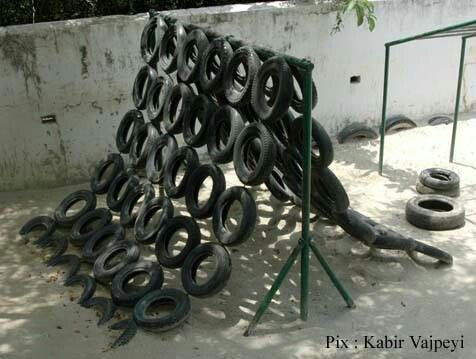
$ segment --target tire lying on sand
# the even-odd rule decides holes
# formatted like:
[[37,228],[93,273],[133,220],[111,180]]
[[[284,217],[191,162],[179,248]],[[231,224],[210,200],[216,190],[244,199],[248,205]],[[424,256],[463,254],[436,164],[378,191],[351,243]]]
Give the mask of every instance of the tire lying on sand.
[[[108,208],[98,208],[88,212],[78,219],[74,224],[71,229],[70,236],[70,241],[74,246],[81,247],[99,230],[109,224],[112,220],[112,215]],[[93,228],[90,227],[93,222],[96,222]]]
[[449,197],[455,197],[453,198],[459,197],[460,193],[460,189],[459,188],[452,190],[438,190],[424,185],[418,180],[417,179],[416,187],[416,191],[420,194],[437,194]]
[[416,123],[407,117],[403,115],[395,115],[397,116],[392,116],[386,119],[385,133],[388,134],[395,133],[404,130],[415,128],[417,127]]
[[[135,222],[134,231],[136,240],[140,243],[145,244],[153,243],[158,232],[173,216],[174,212],[174,208],[171,200],[167,196],[157,197],[150,200],[144,204],[139,212]],[[158,212],[160,212],[158,219],[154,219]]]
[[355,122],[350,124],[346,126],[338,133],[337,137],[338,143],[342,144],[351,140],[368,139],[377,139],[378,135],[376,131],[364,124]]
[[[155,192],[154,188],[151,183],[147,182],[140,184],[132,189],[127,195],[123,202],[120,213],[120,224],[125,227],[133,226],[136,220],[138,214],[144,205],[153,198],[155,197]],[[140,199],[143,195],[144,198],[142,203],[139,208],[139,211],[135,212],[134,207],[138,204]]]
[[419,182],[423,185],[430,188],[437,190],[446,191],[452,191],[459,190],[460,180],[458,174],[453,171],[441,168],[429,168],[422,171],[419,176]]
[[[199,245],[192,250],[187,257],[182,268],[181,275],[183,286],[187,293],[198,298],[203,298],[212,296],[220,292],[226,285],[231,273],[231,259],[227,250],[223,246],[211,243],[205,243]],[[216,265],[212,275],[208,275],[205,283],[201,284],[197,284],[197,273],[200,266],[206,259],[212,257],[213,257]]]
[[110,224],[95,232],[85,244],[82,250],[82,259],[87,262],[94,263],[98,256],[109,246],[125,239],[125,230],[121,225],[117,224]]
[[[170,330],[182,324],[186,319],[190,312],[191,306],[189,297],[180,290],[171,288],[164,288],[150,292],[140,299],[134,307],[133,316],[134,320],[140,328],[150,331],[156,331],[158,332]],[[173,304],[173,311],[167,315],[158,317],[149,315],[147,313],[153,304],[159,305],[168,305]]]
[[[214,208],[212,224],[215,236],[220,243],[224,245],[234,245],[239,244],[249,239],[254,230],[257,218],[257,209],[256,204],[250,192],[244,187],[239,187],[235,186],[228,189],[219,196]],[[229,212],[232,205],[235,201],[240,204],[242,214],[241,219],[236,228],[232,230],[227,225],[227,221],[226,221],[230,214]]]
[[453,122],[453,118],[446,115],[435,115],[428,120],[428,124],[432,126],[434,126],[444,124],[446,125],[451,123]]
[[31,219],[23,225],[19,232],[20,236],[24,236],[28,234],[32,231],[36,229],[42,229],[44,232],[40,235],[38,239],[35,240],[34,244],[41,245],[48,242],[51,236],[56,229],[57,224],[55,220],[51,217],[47,216],[38,216]]
[[458,202],[451,198],[439,195],[421,195],[413,198],[408,201],[406,207],[406,217],[407,221],[417,227],[430,230],[448,230],[458,228],[464,226],[465,220],[465,210]]
[[[57,223],[61,227],[71,227],[77,220],[88,212],[94,210],[96,206],[97,201],[96,196],[93,192],[86,190],[80,190],[72,193],[67,196],[63,199],[55,210],[54,217]],[[78,202],[84,202],[83,206],[80,210],[75,213],[71,215],[67,215],[68,210]]]

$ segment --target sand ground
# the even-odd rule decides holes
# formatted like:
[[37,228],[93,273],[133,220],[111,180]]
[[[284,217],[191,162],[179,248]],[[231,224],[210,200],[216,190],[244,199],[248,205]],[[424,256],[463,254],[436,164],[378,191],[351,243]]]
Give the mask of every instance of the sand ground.
[[[65,195],[79,188],[88,188],[86,184],[39,191],[0,193],[0,358],[275,358],[476,358],[476,277],[474,273],[476,266],[476,148],[475,144],[476,120],[467,115],[459,125],[455,164],[448,163],[451,126],[421,127],[387,137],[384,177],[377,174],[378,141],[362,142],[335,146],[336,158],[331,167],[343,182],[350,196],[352,207],[401,232],[450,252],[454,257],[454,266],[436,269],[417,265],[404,253],[384,251],[373,253],[339,229],[321,220],[311,224],[315,240],[341,280],[353,296],[357,306],[351,310],[347,308],[315,259],[311,259],[311,286],[309,320],[305,323],[299,320],[299,265],[295,265],[256,331],[255,336],[246,338],[242,335],[263,296],[273,281],[299,236],[299,209],[283,205],[270,198],[264,187],[254,189],[259,211],[259,222],[252,238],[231,251],[233,269],[230,281],[223,292],[209,299],[191,298],[192,308],[191,315],[183,327],[161,334],[141,332],[126,346],[110,351],[108,346],[118,334],[104,327],[97,327],[95,310],[82,308],[72,300],[78,298],[81,289],[63,287],[58,277],[59,272],[43,265],[44,254],[30,244],[24,245],[17,233],[22,224],[35,215],[50,214]],[[466,209],[466,225],[460,229],[442,232],[420,230],[406,222],[404,212],[405,202],[415,194],[414,184],[420,170],[438,165],[455,170],[461,176],[461,195],[459,199]],[[438,338],[460,339],[464,335],[464,347],[452,352],[441,350],[436,353],[413,349],[409,335]],[[364,335],[374,335],[377,339],[395,335],[406,340],[401,350],[364,348]],[[326,336],[338,336],[351,341],[350,349],[326,348]],[[180,286],[180,271],[166,270],[166,286]],[[209,220],[200,222],[204,241],[214,241]],[[231,165],[225,168],[228,186],[238,183]],[[183,201],[175,201],[176,213],[184,211]],[[151,248],[143,248],[144,256],[154,258]]]

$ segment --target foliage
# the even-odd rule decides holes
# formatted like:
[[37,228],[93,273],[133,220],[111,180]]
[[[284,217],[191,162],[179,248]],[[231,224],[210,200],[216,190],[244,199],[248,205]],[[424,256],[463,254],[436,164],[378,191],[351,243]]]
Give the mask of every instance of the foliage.
[[332,31],[334,33],[341,31],[343,25],[343,21],[342,17],[344,13],[348,13],[354,11],[356,15],[357,21],[357,26],[361,26],[364,22],[366,20],[370,31],[373,31],[376,25],[376,17],[374,11],[374,4],[369,0],[341,0],[336,16],[336,23]]

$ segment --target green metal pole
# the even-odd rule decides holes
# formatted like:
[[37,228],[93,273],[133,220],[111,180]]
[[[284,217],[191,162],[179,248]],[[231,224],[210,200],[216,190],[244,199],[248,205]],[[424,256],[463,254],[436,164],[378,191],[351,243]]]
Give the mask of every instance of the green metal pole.
[[301,252],[302,248],[302,241],[298,241],[298,243],[291,253],[283,267],[279,273],[272,286],[260,304],[260,305],[244,334],[244,336],[249,336],[253,334],[255,327],[268,307],[272,299],[281,285],[284,279],[291,268],[296,259]]
[[324,269],[332,282],[343,298],[347,304],[348,308],[355,308],[355,304],[352,298],[337,277],[315,244],[311,242],[310,246],[313,252]]
[[462,39],[460,61],[458,77],[457,91],[456,96],[454,115],[454,119],[453,126],[451,143],[450,154],[450,162],[453,162],[454,156],[454,152],[456,140],[457,122],[458,122],[459,112],[460,101],[462,82],[464,71],[464,66],[466,46],[466,40],[467,40],[464,36]]
[[383,164],[384,152],[385,132],[386,120],[387,98],[388,94],[388,85],[389,67],[390,47],[387,43],[385,46],[385,58],[384,81],[383,99],[382,110],[382,116],[380,130],[380,141],[379,164],[379,175],[382,175]]
[[300,315],[302,320],[307,320],[308,314],[309,280],[309,259],[310,255],[309,251],[310,237],[309,233],[310,221],[310,206],[311,184],[311,155],[312,139],[311,135],[312,131],[312,68],[304,73],[304,89],[303,93],[304,105],[303,143],[302,150],[303,159],[302,208],[302,233],[301,238],[302,242],[301,265],[301,288]]

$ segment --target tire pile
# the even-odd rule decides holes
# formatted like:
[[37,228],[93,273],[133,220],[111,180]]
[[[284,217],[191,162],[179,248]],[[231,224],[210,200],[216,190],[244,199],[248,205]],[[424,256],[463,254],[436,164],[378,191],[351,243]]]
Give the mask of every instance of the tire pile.
[[[136,107],[125,114],[117,130],[116,142],[119,153],[111,154],[97,165],[91,180],[91,190],[81,190],[68,195],[59,205],[52,217],[44,216],[32,218],[19,232],[24,235],[37,228],[44,228],[44,233],[35,243],[42,247],[52,246],[56,248],[47,265],[69,264],[69,268],[64,285],[80,284],[85,288],[78,303],[86,307],[101,307],[103,313],[100,324],[111,319],[117,307],[133,308],[132,318],[114,324],[111,328],[125,330],[113,346],[127,343],[139,327],[148,330],[160,331],[169,330],[181,324],[190,311],[189,295],[200,298],[213,296],[225,287],[231,272],[231,259],[226,247],[240,244],[252,235],[257,217],[256,204],[249,190],[243,186],[227,187],[225,177],[219,165],[232,162],[237,176],[245,186],[265,185],[276,199],[300,206],[302,198],[302,141],[304,104],[302,99],[303,73],[280,56],[259,56],[252,47],[193,26],[169,22],[155,13],[145,27],[141,39],[141,53],[145,64],[138,73],[133,85],[133,100]],[[326,217],[369,246],[421,252],[448,261],[441,251],[389,230],[349,208],[349,199],[340,181],[328,167],[333,161],[332,143],[327,133],[317,120],[312,119],[312,137],[315,150],[312,155],[312,207],[315,212]],[[198,284],[196,278],[198,266],[211,256],[218,265],[204,284]],[[165,269],[181,268],[182,289],[163,287]],[[196,219],[212,220],[213,233],[218,243],[203,243]],[[236,202],[240,203],[243,215],[238,226],[231,231],[225,224],[231,205]],[[149,308],[155,303],[174,303],[173,313],[157,318],[147,314]],[[169,249],[171,239],[180,229],[187,232],[186,244],[178,255]],[[175,215],[172,199],[184,198],[190,216]],[[214,182],[211,192],[205,203],[199,201],[200,188],[208,177]],[[141,248],[155,244],[156,261],[141,259]],[[111,298],[93,296],[97,282],[110,288]],[[145,286],[131,288],[129,283],[135,276],[146,274],[148,281]],[[212,164],[201,164],[196,148],[206,148]],[[80,211],[71,216],[66,215],[69,209],[81,200],[85,203]],[[108,208],[96,208],[97,195],[105,195]],[[65,254],[69,245],[77,247],[82,255]],[[113,223],[111,211],[120,214],[120,223]],[[87,262],[90,266],[89,274],[78,274]],[[317,91],[313,85],[312,107],[317,104]],[[126,240],[126,232],[133,229],[134,240]],[[186,145],[180,147],[176,137],[181,134]],[[182,178],[177,179],[180,167],[185,168]],[[139,212],[133,211],[140,204]]]

